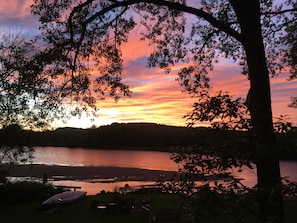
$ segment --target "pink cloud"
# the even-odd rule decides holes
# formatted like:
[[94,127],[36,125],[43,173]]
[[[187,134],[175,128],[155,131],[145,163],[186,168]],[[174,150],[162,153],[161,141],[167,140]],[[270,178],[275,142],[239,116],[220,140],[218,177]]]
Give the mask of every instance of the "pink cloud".
[[36,17],[34,17],[31,13],[31,6],[33,2],[33,0],[15,0],[13,1],[1,1],[0,6],[0,28],[3,29],[11,31],[10,29],[19,29],[16,31],[21,31],[25,34],[31,35],[35,35],[38,31],[39,23]]
[[[128,43],[122,45],[124,64],[123,79],[130,87],[133,92],[132,98],[121,98],[119,102],[115,103],[113,99],[109,98],[103,101],[98,101],[99,113],[99,117],[94,124],[99,125],[114,122],[154,122],[163,124],[178,125],[185,125],[185,120],[182,116],[191,111],[193,102],[195,102],[195,98],[191,98],[188,94],[180,92],[183,90],[175,80],[177,71],[174,68],[171,74],[165,75],[163,71],[158,68],[147,69],[147,58],[153,49],[148,43],[139,41],[140,37],[140,27],[136,27],[130,34]],[[222,60],[221,63],[215,65],[215,69],[209,75],[213,93],[221,90],[228,91],[236,97],[241,97],[245,98],[249,88],[249,82],[245,76],[241,75],[241,69],[234,61]],[[30,5],[34,2],[31,0],[14,0],[12,1],[1,1],[0,6],[0,27],[21,27],[24,33],[38,33],[38,23],[37,18],[30,14]],[[273,111],[274,116],[278,116],[282,114],[290,115],[292,123],[297,124],[297,110],[287,107],[290,101],[290,96],[297,96],[297,85],[296,81],[289,82],[285,80],[289,75],[287,73],[271,79]],[[81,126],[87,121],[83,120],[80,122],[76,120],[77,126]]]

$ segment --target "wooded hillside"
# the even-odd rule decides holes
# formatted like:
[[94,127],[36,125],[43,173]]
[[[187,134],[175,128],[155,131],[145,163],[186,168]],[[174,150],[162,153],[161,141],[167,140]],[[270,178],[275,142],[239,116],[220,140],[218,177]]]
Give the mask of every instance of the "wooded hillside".
[[124,124],[114,123],[107,126],[102,126],[98,128],[85,129],[71,128],[59,128],[53,131],[38,132],[28,131],[26,133],[26,144],[37,146],[58,146],[77,147],[100,148],[120,148],[118,147],[127,148],[140,147],[154,149],[167,148],[173,146],[186,146],[204,142],[205,136],[212,130],[205,128],[194,128],[178,127],[154,124],[152,123],[134,123]]
[[[248,144],[249,140],[249,132],[228,131],[216,130],[204,127],[194,128],[181,127],[162,125],[151,123],[113,123],[113,124],[90,129],[68,128],[59,128],[55,130],[40,132],[28,131],[24,131],[24,141],[26,145],[33,146],[48,146],[71,147],[76,147],[100,149],[127,149],[169,151],[177,147],[185,147],[195,145],[209,147],[207,146],[219,147],[224,143],[229,148],[233,147],[243,151],[250,148],[247,146],[243,148],[242,143]],[[286,134],[277,134],[277,143],[281,152],[282,159],[297,159],[297,130],[294,128]],[[0,129],[0,138],[3,137],[2,131]]]

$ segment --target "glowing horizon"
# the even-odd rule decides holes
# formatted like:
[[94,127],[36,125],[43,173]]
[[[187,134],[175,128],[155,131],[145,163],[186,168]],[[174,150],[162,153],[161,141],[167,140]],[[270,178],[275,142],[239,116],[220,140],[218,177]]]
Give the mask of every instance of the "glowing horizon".
[[[131,98],[127,97],[121,97],[119,101],[115,103],[112,98],[107,98],[102,101],[98,100],[97,105],[99,109],[97,117],[93,123],[84,114],[81,120],[76,118],[70,120],[65,124],[59,121],[52,124],[56,127],[60,127],[67,126],[71,127],[88,128],[93,125],[98,126],[110,124],[114,122],[122,123],[137,122],[147,122],[170,125],[181,126],[185,126],[186,120],[182,118],[186,113],[190,112],[193,103],[196,100],[186,93],[182,93],[183,90],[175,80],[177,76],[175,71],[167,75],[158,68],[154,68],[148,69],[146,59],[150,52],[150,49],[145,42],[140,42],[137,32],[133,30],[131,38],[123,47],[123,56],[124,62],[123,79],[133,93]],[[249,83],[245,76],[240,74],[240,68],[235,62],[224,60],[220,63],[215,65],[214,71],[209,74],[212,91],[216,92],[220,90],[229,92],[236,97],[240,97],[245,98],[249,88]],[[32,34],[37,32],[39,24],[36,17],[30,14],[30,6],[34,0],[16,0],[12,2],[5,1],[0,3],[0,29],[4,30],[13,27],[18,27],[25,33]],[[297,126],[297,114],[296,110],[287,106],[290,102],[290,97],[297,96],[297,81],[287,81],[289,73],[284,73],[274,78],[271,78],[271,87],[273,116],[288,115],[288,120]]]

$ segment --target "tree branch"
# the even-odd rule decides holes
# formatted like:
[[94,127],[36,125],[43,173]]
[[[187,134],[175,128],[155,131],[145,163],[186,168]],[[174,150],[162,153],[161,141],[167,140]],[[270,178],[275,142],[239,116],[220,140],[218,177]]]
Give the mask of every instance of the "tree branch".
[[275,11],[270,11],[261,13],[261,15],[276,15],[274,16],[279,15],[292,12],[297,12],[297,8],[290,8],[292,9],[288,9],[280,11],[277,11],[273,12]]
[[[242,38],[240,33],[239,33],[233,29],[228,25],[220,21],[215,18],[210,14],[200,9],[195,8],[178,3],[164,0],[129,0],[125,1],[109,1],[113,3],[94,14],[93,16],[89,17],[87,21],[92,21],[102,15],[116,8],[128,6],[140,3],[148,3],[166,7],[170,10],[176,10],[194,15],[203,19],[215,27],[221,30],[227,34],[231,36],[240,42],[242,42]],[[72,18],[76,12],[79,12],[85,6],[92,3],[94,0],[87,0],[87,1],[75,7],[70,14],[68,21],[71,36],[73,36],[72,22]]]

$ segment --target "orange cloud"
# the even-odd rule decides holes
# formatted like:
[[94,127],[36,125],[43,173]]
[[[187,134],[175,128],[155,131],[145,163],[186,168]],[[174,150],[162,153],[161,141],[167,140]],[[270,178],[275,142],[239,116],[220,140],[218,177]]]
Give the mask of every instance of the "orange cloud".
[[[130,34],[129,38],[129,42],[122,45],[124,64],[123,79],[130,87],[133,92],[132,98],[125,97],[121,98],[119,102],[115,103],[111,97],[97,103],[99,109],[97,117],[93,123],[85,114],[81,119],[73,118],[66,124],[69,126],[82,127],[86,128],[94,124],[98,126],[115,122],[153,122],[162,124],[177,125],[184,126],[186,120],[182,118],[186,113],[191,111],[193,102],[195,102],[195,98],[191,98],[188,94],[180,92],[183,90],[175,80],[178,66],[173,69],[171,74],[167,75],[159,68],[147,69],[147,57],[153,50],[152,46],[148,46],[148,42],[139,41],[140,37],[140,27],[136,27]],[[212,92],[223,91],[228,91],[236,97],[246,97],[249,87],[249,82],[246,77],[240,74],[240,67],[232,61],[222,59],[220,63],[215,65],[215,69],[209,75],[212,88]],[[12,1],[1,1],[0,6],[0,27],[22,27],[24,32],[34,33],[38,33],[38,22],[36,18],[30,14],[30,5],[34,2],[31,0],[16,0]],[[272,100],[273,112],[274,116],[285,115],[289,115],[291,121],[297,126],[297,113],[295,109],[286,107],[290,101],[290,96],[297,96],[297,85],[296,81],[285,81],[289,74],[285,73],[277,77],[271,79]],[[58,123],[59,126],[64,124]]]
[[[174,79],[173,75],[158,74],[154,74],[154,69],[148,70],[142,69],[140,74],[130,77],[128,77],[132,92],[132,98],[123,98],[115,104],[112,99],[107,99],[98,103],[98,108],[104,110],[104,118],[108,118],[108,109],[114,115],[113,111],[119,112],[113,116],[115,122],[154,122],[163,124],[178,125],[185,125],[185,121],[182,117],[189,109],[194,101],[194,99],[187,94],[180,93],[182,89]],[[98,122],[100,122],[100,109],[99,112],[99,117]]]

